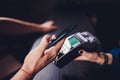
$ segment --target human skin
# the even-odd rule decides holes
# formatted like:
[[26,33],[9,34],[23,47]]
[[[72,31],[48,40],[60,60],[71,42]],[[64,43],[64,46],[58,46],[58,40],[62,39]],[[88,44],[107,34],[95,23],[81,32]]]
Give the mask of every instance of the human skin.
[[40,43],[36,48],[29,52],[27,56],[26,56],[23,64],[21,68],[11,79],[12,80],[31,80],[37,72],[41,70],[47,65],[54,60],[57,55],[57,54],[61,47],[64,41],[64,39],[63,39],[60,41],[55,45],[48,49],[46,49],[50,42],[50,37],[49,35],[45,35]]
[[13,18],[4,17],[0,17],[0,34],[5,34],[12,35],[23,34],[38,33],[48,32],[54,30],[58,29],[57,28],[57,26],[54,21],[47,21],[41,24],[37,23],[29,22],[17,19]]
[[[80,53],[80,55],[81,56],[79,56],[74,60],[83,60],[97,63],[102,65],[103,64],[105,60],[103,54],[99,54],[99,56],[97,52],[88,52],[84,50],[81,50],[77,53]],[[111,54],[109,53],[105,53],[108,57],[108,63],[106,64],[112,64],[112,60],[113,58]],[[80,52],[82,52],[81,54]]]

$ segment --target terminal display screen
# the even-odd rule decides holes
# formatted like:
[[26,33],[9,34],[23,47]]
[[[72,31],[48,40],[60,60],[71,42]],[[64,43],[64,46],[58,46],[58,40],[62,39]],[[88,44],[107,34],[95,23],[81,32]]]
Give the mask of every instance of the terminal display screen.
[[72,47],[77,44],[79,43],[79,41],[76,37],[72,36],[72,37],[68,39],[70,44]]

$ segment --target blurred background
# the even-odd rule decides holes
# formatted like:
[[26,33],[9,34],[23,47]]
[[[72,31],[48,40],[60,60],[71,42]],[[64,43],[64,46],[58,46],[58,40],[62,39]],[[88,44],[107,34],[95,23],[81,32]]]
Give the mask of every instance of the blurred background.
[[[118,47],[119,47],[118,43],[120,39],[120,1],[118,0],[0,0],[0,17],[9,17],[18,19],[30,22],[38,23],[42,23],[46,21],[52,19],[50,18],[56,16],[56,14],[62,14],[58,16],[60,17],[63,16],[68,16],[65,14],[71,14],[73,13],[77,15],[75,16],[79,16],[79,14],[83,14],[87,16],[87,20],[88,20],[93,31],[98,38],[100,40],[103,51],[108,52],[113,48]],[[13,65],[18,65],[16,68],[8,73],[5,73],[1,79],[6,79],[12,76],[17,70],[21,65],[23,61],[24,56],[28,53],[32,46],[37,36],[33,35],[30,37],[31,35],[27,36],[29,37],[23,36],[16,39],[16,37],[11,38],[11,37],[9,38],[11,41],[8,42],[15,42],[14,45],[11,46],[13,43],[9,43],[9,49],[8,47],[3,50],[1,48],[1,56],[0,65],[8,61],[8,56],[11,61],[10,63],[5,65],[7,65],[14,64],[11,66],[14,67]],[[26,38],[26,43],[24,39],[21,43],[18,40],[18,39],[23,40],[19,38]],[[3,36],[2,35],[0,39],[4,39],[2,38],[8,39],[8,38],[6,38]],[[0,71],[0,73],[2,69],[3,71],[5,67],[2,66]],[[12,56],[7,53],[12,53]],[[3,46],[3,42],[1,42],[2,46],[1,47]],[[70,21],[72,22],[72,18]],[[8,45],[7,43],[4,45]],[[58,19],[60,18],[55,18]],[[23,46],[24,44],[24,48]]]
[[[98,33],[99,32],[101,34],[97,34],[101,40],[101,41],[105,47],[103,48],[106,50],[110,49],[113,47],[117,46],[117,39],[120,39],[117,37],[119,34],[119,25],[120,13],[119,8],[120,10],[120,4],[119,0],[28,0],[1,0],[0,3],[0,16],[3,16],[15,18],[27,21],[39,23],[45,22],[50,15],[54,12],[56,11],[63,12],[70,12],[68,13],[75,12],[80,12],[86,14],[89,18],[89,19],[93,21],[93,27],[96,31],[94,32]],[[116,36],[113,36],[114,35]]]

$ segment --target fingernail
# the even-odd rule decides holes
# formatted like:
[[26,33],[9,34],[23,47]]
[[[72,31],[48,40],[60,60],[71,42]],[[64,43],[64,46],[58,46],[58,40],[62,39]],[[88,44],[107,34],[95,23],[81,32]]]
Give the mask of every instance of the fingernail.
[[78,53],[81,55],[83,52],[81,49]]

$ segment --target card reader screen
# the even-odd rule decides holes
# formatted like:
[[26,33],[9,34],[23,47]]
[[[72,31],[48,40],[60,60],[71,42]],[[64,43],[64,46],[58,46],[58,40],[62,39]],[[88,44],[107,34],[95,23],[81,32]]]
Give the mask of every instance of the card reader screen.
[[78,42],[79,44],[79,41],[76,37],[72,36],[73,37],[69,38],[70,45],[73,46],[77,44]]

